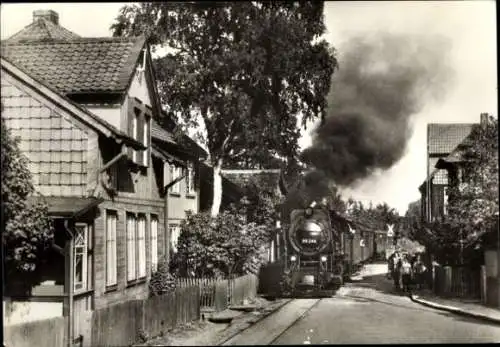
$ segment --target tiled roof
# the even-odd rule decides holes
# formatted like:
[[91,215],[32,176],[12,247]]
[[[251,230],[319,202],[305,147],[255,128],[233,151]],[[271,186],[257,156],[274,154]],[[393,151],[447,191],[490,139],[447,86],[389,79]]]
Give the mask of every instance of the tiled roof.
[[12,42],[18,42],[28,40],[40,40],[63,39],[72,39],[79,38],[80,36],[44,18],[39,18],[23,29],[10,37],[5,41]]
[[161,141],[174,144],[176,143],[172,134],[166,130],[161,127],[155,120],[152,120],[151,129],[151,136],[155,139],[161,140]]
[[76,103],[60,93],[51,86],[29,75],[29,73],[22,68],[16,66],[7,61],[2,57],[1,62],[2,70],[8,71],[8,73],[15,75],[33,88],[39,89],[41,92],[45,87],[43,93],[49,97],[54,98],[61,98],[63,103],[66,103],[74,108],[75,114],[81,113],[83,115],[92,119],[92,121],[106,129],[114,136],[118,139],[123,141],[134,148],[139,148],[144,149],[143,145],[125,133],[115,127],[100,117],[94,114],[87,109]]
[[428,125],[428,154],[448,154],[452,152],[470,133],[474,124],[438,124],[432,123]]
[[131,79],[141,51],[145,43],[145,37],[137,37],[133,38],[81,38],[66,40],[62,40],[18,42],[2,41],[1,55],[15,65],[25,70],[34,77],[41,80],[57,89],[60,93],[69,94],[82,94],[110,92],[121,93],[125,92]]

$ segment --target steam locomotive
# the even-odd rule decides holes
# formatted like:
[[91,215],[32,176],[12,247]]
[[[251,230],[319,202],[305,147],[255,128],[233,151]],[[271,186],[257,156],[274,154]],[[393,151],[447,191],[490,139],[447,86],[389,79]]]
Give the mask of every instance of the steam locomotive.
[[282,270],[279,289],[282,296],[331,296],[337,288],[343,284],[344,278],[344,264],[343,253],[341,249],[343,235],[330,210],[323,206],[313,202],[311,206],[305,209],[296,209],[290,212],[290,225],[285,225],[285,229],[280,233],[281,239],[278,246],[282,265]]

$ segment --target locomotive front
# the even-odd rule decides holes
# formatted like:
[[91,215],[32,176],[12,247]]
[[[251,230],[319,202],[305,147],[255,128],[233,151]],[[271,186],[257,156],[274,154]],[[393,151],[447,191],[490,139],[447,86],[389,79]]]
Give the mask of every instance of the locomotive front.
[[317,293],[323,290],[327,291],[335,288],[342,284],[342,268],[339,266],[335,252],[335,243],[337,240],[337,235],[331,223],[329,212],[326,208],[320,206],[308,208],[304,210],[292,210],[290,217],[290,225],[287,231],[287,241],[288,246],[285,276],[287,280],[287,286],[288,291],[297,292],[310,292]]

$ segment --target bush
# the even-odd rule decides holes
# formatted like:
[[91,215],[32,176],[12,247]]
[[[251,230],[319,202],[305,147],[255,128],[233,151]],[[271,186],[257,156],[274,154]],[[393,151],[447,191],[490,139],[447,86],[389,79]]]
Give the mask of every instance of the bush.
[[5,288],[6,292],[17,291],[28,292],[32,287],[40,282],[40,265],[46,251],[51,245],[54,239],[52,222],[48,217],[48,206],[44,203],[33,203],[29,201],[35,192],[30,171],[28,169],[28,160],[19,149],[17,139],[13,138],[4,123],[3,117],[1,117],[1,158],[2,176],[1,180],[2,190],[2,219],[1,223],[2,237],[2,242],[4,249]]
[[228,211],[224,211],[215,217],[211,217],[209,213],[188,214],[187,219],[181,224],[181,232],[178,242],[178,252],[172,258],[170,269],[181,277],[224,277],[244,274],[255,268],[262,259],[261,255],[263,246],[269,241],[268,230],[265,226],[254,223],[246,223],[246,219],[241,211],[234,208]]
[[151,296],[157,296],[161,295],[175,291],[176,287],[176,279],[174,275],[169,272],[168,262],[165,257],[158,265],[157,271],[152,274],[149,284],[149,290]]

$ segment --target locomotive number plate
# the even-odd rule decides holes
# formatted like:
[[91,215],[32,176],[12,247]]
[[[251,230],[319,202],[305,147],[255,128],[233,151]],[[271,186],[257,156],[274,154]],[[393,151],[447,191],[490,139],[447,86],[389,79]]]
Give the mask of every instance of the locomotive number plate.
[[315,239],[302,239],[302,244],[316,244],[317,242],[317,240]]

